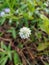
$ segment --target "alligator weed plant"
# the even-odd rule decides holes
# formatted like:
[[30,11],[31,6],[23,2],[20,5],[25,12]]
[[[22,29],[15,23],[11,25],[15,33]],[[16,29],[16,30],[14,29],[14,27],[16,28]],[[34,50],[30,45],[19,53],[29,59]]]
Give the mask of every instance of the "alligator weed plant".
[[49,65],[49,0],[0,0],[0,65]]

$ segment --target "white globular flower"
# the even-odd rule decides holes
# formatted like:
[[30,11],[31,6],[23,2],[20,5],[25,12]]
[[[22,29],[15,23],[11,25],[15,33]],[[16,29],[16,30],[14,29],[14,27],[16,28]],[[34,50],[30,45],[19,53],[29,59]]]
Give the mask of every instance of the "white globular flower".
[[4,9],[5,13],[9,13],[10,11],[10,9],[8,8],[6,8]]
[[31,34],[31,30],[29,28],[25,27],[23,27],[22,29],[21,27],[19,34],[22,39],[28,39],[29,38]]
[[1,12],[0,13],[0,17],[3,17],[5,14],[5,12],[3,11]]

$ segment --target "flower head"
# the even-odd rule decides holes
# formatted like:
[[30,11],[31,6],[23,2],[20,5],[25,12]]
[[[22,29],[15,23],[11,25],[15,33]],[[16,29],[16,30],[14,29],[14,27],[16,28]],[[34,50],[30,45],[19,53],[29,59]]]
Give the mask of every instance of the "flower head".
[[0,11],[0,15],[2,18],[5,14],[5,12],[3,10],[1,13]]
[[31,34],[31,30],[29,28],[25,27],[23,27],[22,29],[21,27],[19,34],[22,39],[28,39],[29,38]]
[[10,11],[10,9],[8,8],[6,8],[4,9],[5,13],[9,13]]

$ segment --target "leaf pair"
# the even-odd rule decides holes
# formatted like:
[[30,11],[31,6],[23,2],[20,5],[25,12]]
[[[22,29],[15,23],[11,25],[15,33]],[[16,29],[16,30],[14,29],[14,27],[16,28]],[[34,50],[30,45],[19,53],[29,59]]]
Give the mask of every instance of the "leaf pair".
[[2,40],[0,46],[1,47],[0,50],[0,65],[5,65],[5,63],[6,65],[8,58],[10,62],[11,59],[11,62],[13,58],[13,61],[14,65],[19,65],[17,64],[22,65],[21,61],[18,54],[17,54],[15,50],[11,50],[11,46],[9,44],[8,48],[3,42]]

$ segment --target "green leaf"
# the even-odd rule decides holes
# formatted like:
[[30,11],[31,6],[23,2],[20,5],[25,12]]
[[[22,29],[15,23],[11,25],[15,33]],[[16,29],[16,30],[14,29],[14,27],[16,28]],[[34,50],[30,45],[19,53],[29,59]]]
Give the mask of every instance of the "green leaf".
[[12,56],[11,51],[8,51],[8,56],[10,60],[12,60]]
[[5,65],[8,59],[7,55],[2,63],[2,65]]
[[0,64],[3,65],[5,65],[7,61],[8,57],[7,56],[3,56],[5,57],[2,57],[1,61],[0,59]]
[[44,42],[46,43],[39,43],[38,47],[37,48],[38,51],[42,51],[46,49],[49,45],[49,42]]
[[6,18],[0,18],[0,25],[3,25],[5,21]]
[[18,54],[15,52],[13,58],[14,56],[14,65],[21,64],[21,61]]
[[4,34],[0,32],[0,37]]
[[40,15],[40,16],[43,21],[43,23],[39,25],[42,31],[47,32],[45,33],[49,34],[49,20],[46,16],[42,15]]
[[15,28],[12,28],[12,35],[15,40],[16,37],[16,33]]
[[7,48],[3,41],[1,41],[1,48],[5,50],[7,50]]
[[[3,43],[3,41],[1,41],[1,47],[5,52],[0,52],[0,55],[3,56],[3,54],[8,56],[9,59],[12,60],[12,52],[13,52],[13,50],[11,50],[11,46],[10,46],[10,43],[8,47]],[[2,54],[2,53],[4,53]]]
[[7,32],[11,33],[13,38],[16,39],[16,32],[15,28],[11,27],[12,28],[7,31]]

